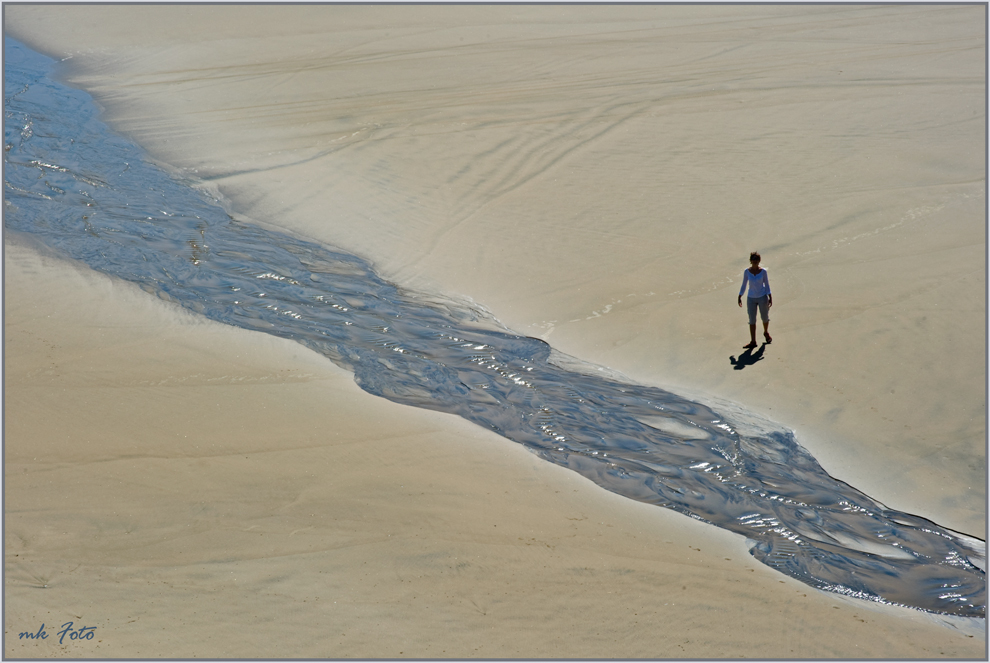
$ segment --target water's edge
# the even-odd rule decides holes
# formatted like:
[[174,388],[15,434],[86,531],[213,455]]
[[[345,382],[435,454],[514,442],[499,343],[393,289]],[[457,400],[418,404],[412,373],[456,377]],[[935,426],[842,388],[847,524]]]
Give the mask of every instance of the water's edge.
[[218,321],[295,340],[353,372],[363,390],[399,403],[457,414],[510,439],[622,496],[665,507],[745,536],[756,543],[750,552],[765,564],[814,587],[852,597],[950,615],[986,617],[985,544],[920,517],[892,510],[826,473],[788,430],[771,424],[747,425],[741,413],[721,412],[658,388],[633,384],[555,353],[546,342],[507,331],[482,309],[415,293],[379,278],[366,260],[282,233],[234,221],[216,201],[151,164],[139,148],[111,132],[99,119],[97,108],[88,94],[58,83],[50,76],[55,62],[6,37],[4,103],[5,227],[32,236],[64,255]]

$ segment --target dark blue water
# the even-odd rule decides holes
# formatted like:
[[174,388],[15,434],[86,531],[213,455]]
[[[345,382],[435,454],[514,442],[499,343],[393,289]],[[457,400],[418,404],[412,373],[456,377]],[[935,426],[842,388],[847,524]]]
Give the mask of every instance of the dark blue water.
[[478,311],[424,297],[381,279],[363,259],[308,241],[234,221],[215,201],[151,164],[139,148],[114,134],[100,120],[93,99],[52,79],[54,62],[7,38],[4,82],[5,228],[34,235],[56,251],[218,321],[295,340],[352,371],[363,390],[396,402],[453,413],[528,447],[550,462],[568,467],[616,494],[670,509],[750,538],[754,557],[781,572],[826,591],[938,613],[985,617],[984,543],[940,527],[927,519],[889,509],[825,472],[789,431],[745,429],[739,419],[668,392],[564,367],[544,341],[507,332]]

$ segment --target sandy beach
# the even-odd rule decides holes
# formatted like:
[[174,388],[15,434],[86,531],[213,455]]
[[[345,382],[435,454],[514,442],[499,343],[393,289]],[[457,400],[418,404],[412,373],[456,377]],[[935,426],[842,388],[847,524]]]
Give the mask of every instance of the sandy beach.
[[[544,339],[563,352],[701,401],[729,401],[788,427],[829,472],[887,505],[981,539],[986,536],[985,6],[79,6],[7,5],[4,33],[60,60],[65,81],[94,95],[111,126],[145,148],[153,159],[215,193],[235,218],[307,237],[369,259],[392,282],[481,304],[510,329]],[[211,322],[8,234],[5,239],[5,655],[11,657],[702,658],[981,658],[986,638],[915,611],[888,608],[816,591],[753,560],[743,538],[673,513],[620,498],[494,434],[449,415],[401,406],[363,393],[350,374],[296,343]],[[739,363],[749,329],[735,301],[748,253],[761,250],[774,292],[770,344],[752,364]],[[18,640],[17,633],[68,623],[97,627],[93,641]]]

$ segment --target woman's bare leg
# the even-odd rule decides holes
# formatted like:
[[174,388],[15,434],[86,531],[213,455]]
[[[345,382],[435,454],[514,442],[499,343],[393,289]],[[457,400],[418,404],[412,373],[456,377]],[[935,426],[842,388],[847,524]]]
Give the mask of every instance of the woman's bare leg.
[[757,343],[756,342],[756,325],[754,324],[749,325],[751,334],[751,340],[750,344],[743,347],[749,348],[756,347]]

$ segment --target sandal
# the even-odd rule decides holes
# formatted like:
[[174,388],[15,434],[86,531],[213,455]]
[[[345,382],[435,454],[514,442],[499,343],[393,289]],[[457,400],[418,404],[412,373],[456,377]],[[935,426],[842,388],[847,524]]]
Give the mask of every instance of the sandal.
[[770,333],[764,333],[764,336],[766,340],[766,343],[772,343],[772,337],[768,334]]

